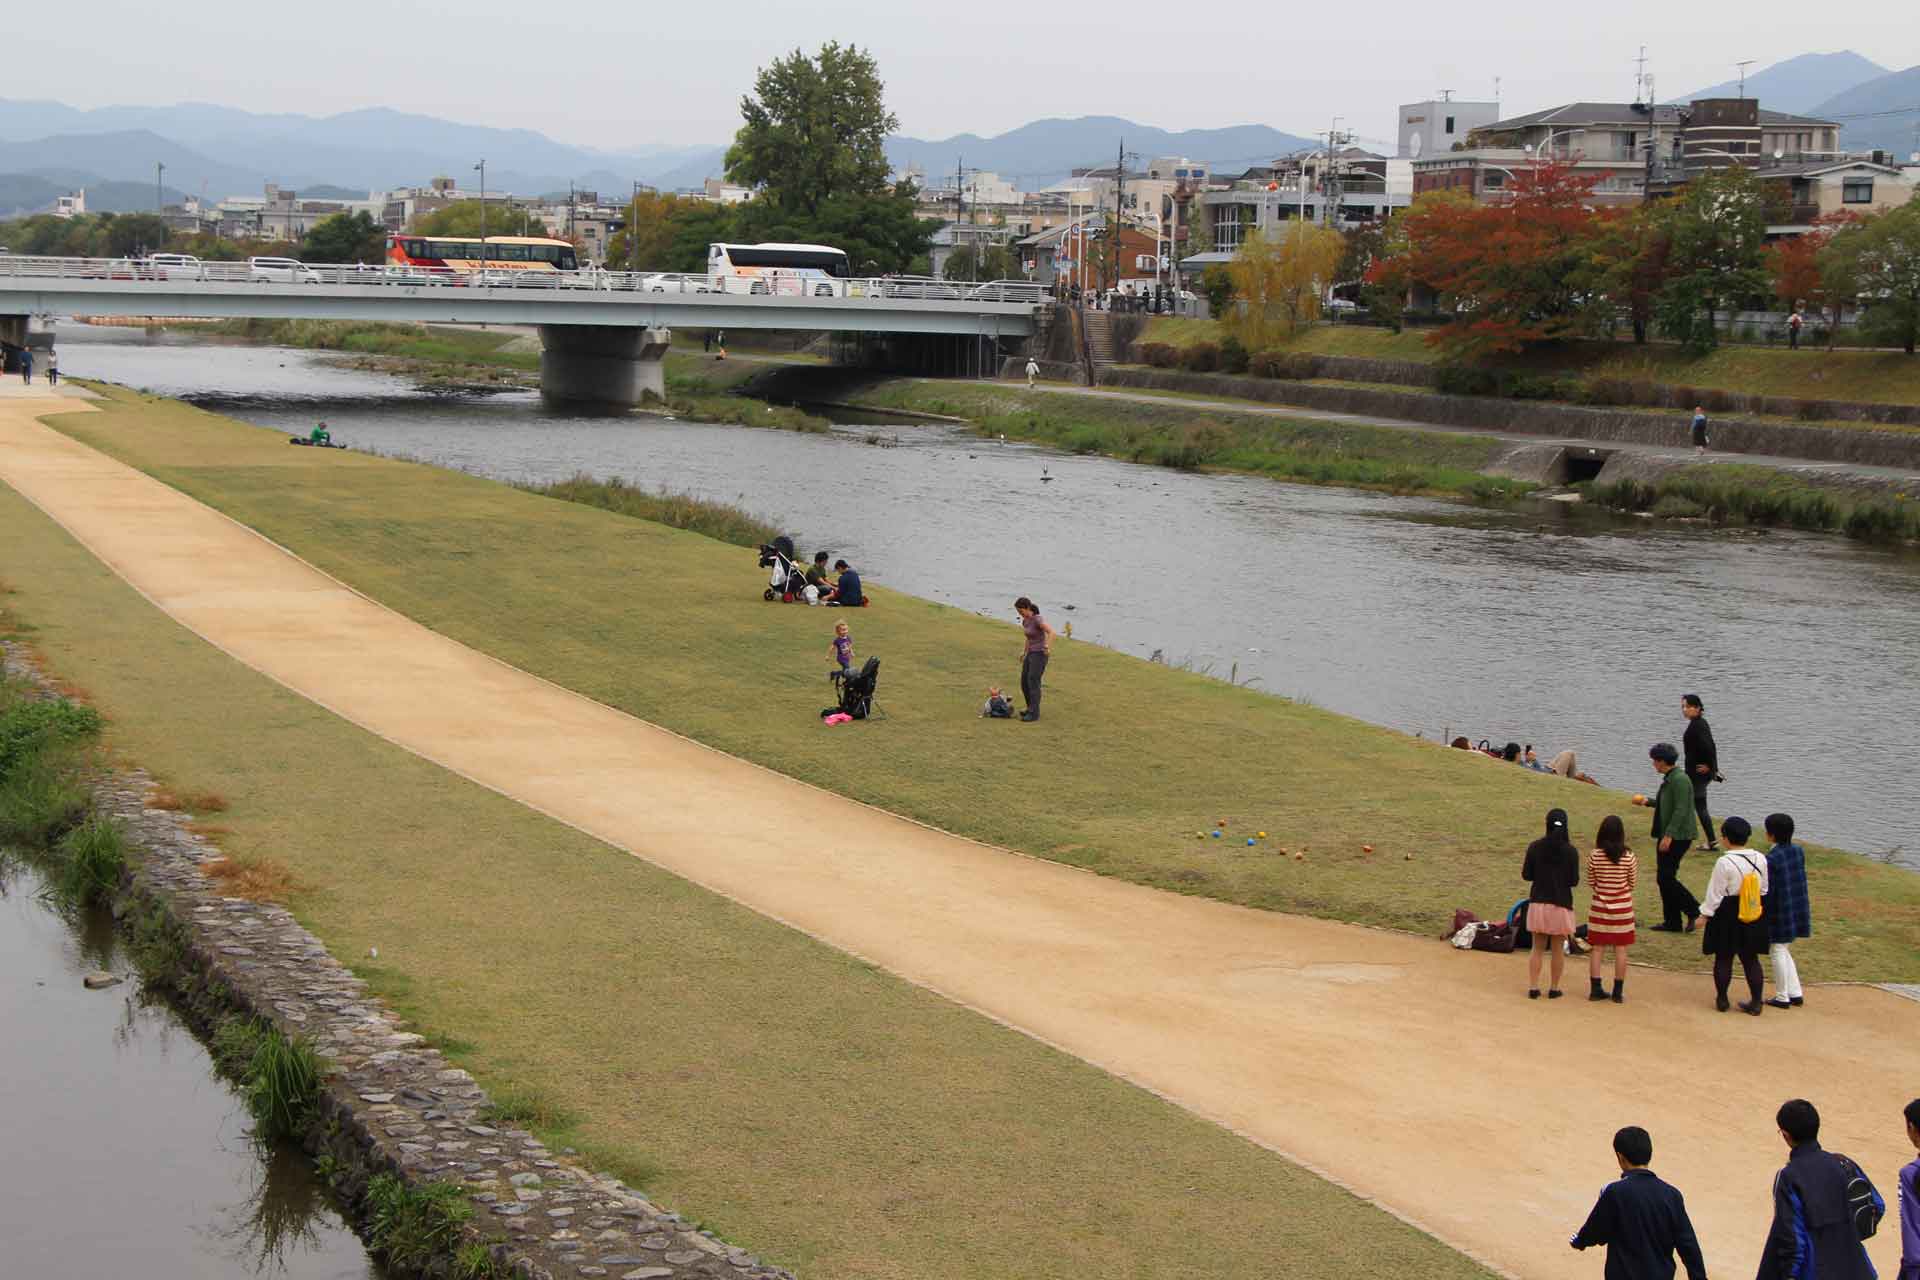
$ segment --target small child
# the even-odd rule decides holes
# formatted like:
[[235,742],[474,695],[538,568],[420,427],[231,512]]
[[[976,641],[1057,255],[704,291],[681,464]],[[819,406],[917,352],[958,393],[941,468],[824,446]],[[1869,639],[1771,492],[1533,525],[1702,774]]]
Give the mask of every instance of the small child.
[[853,657],[853,648],[848,623],[843,622],[836,624],[834,637],[830,644],[829,660],[838,664],[838,673],[843,679],[850,676]]
[[1796,825],[1790,814],[1776,813],[1766,816],[1763,826],[1772,844],[1768,854],[1770,899],[1767,912],[1775,994],[1767,1003],[1775,1008],[1795,1008],[1803,1006],[1803,991],[1789,946],[1797,939],[1811,936],[1810,904],[1805,871],[1805,850],[1792,841]]
[[981,716],[991,718],[1011,718],[1013,714],[1011,703],[1003,694],[1000,686],[989,686],[987,699],[982,708]]

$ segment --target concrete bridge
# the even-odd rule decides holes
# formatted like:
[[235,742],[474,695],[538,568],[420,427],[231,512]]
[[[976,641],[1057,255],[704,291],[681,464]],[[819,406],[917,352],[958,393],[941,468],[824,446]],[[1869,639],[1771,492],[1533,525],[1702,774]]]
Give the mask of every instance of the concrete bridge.
[[774,279],[585,270],[574,272],[511,270],[464,271],[390,266],[260,266],[238,263],[0,255],[0,342],[23,345],[28,316],[123,315],[537,325],[543,341],[542,390],[551,399],[629,404],[664,395],[663,359],[674,328],[811,330],[946,336],[990,342],[1032,335],[1045,291],[1023,280],[968,284],[909,277],[840,280],[792,277]]

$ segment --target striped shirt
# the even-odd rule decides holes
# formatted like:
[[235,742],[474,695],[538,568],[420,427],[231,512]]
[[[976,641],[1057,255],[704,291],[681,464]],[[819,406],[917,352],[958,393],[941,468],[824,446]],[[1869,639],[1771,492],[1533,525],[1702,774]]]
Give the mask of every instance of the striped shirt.
[[1637,861],[1631,849],[1624,853],[1618,862],[1614,862],[1600,849],[1590,852],[1587,871],[1592,897],[1589,913],[1589,930],[1598,933],[1625,933],[1633,928],[1635,915],[1634,892],[1637,881]]

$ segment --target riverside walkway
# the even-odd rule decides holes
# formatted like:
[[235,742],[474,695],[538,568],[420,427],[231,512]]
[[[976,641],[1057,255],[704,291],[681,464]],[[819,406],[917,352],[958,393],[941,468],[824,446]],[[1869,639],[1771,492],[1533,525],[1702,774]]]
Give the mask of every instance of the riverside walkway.
[[[1706,977],[1635,970],[1627,1006],[1590,1009],[1579,999],[1527,1002],[1516,963],[1451,950],[1440,942],[1169,894],[963,840],[787,779],[581,697],[439,635],[359,594],[218,512],[37,422],[37,416],[78,408],[72,400],[21,394],[0,398],[0,476],[154,604],[209,643],[355,724],[467,778],[1136,1083],[1308,1166],[1513,1275],[1572,1279],[1596,1274],[1599,1263],[1564,1246],[1613,1169],[1606,1143],[1618,1125],[1637,1122],[1655,1133],[1659,1171],[1684,1189],[1714,1273],[1753,1267],[1765,1229],[1770,1174],[1784,1156],[1769,1116],[1777,1100],[1801,1092],[1820,1099],[1828,1144],[1858,1158],[1884,1188],[1909,1156],[1892,1118],[1914,1091],[1911,1051],[1920,1005],[1875,987],[1817,987],[1807,1010],[1752,1019],[1714,1014]],[[1899,1236],[1883,1229],[1872,1248],[1881,1268],[1895,1267]],[[1724,1123],[1729,1079],[1743,1079],[1741,1124]]]

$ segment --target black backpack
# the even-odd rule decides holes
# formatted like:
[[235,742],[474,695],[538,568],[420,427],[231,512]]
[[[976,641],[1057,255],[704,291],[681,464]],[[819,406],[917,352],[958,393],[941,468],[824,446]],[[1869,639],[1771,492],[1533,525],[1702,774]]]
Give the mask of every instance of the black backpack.
[[1863,1170],[1847,1156],[1833,1153],[1846,1176],[1845,1193],[1847,1213],[1858,1239],[1865,1242],[1875,1235],[1885,1212],[1885,1202]]

